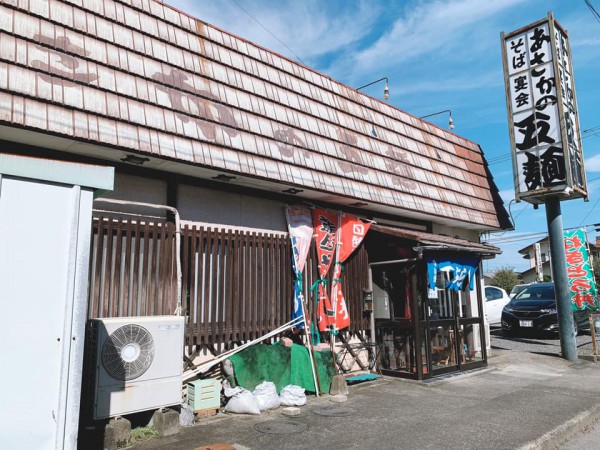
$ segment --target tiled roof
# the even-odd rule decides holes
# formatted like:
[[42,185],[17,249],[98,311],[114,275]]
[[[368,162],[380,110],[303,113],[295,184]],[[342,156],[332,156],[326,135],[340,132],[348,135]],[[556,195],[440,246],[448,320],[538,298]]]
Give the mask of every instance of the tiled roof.
[[433,247],[439,249],[445,249],[451,251],[471,252],[486,255],[495,255],[501,253],[501,249],[491,245],[474,242],[464,239],[441,235],[392,227],[383,225],[373,224],[370,230],[417,242],[423,245],[425,249],[428,247]]
[[504,210],[478,145],[361,93],[297,63],[205,23],[154,0],[51,0],[30,2],[5,1],[0,4],[0,123],[56,134],[196,165],[282,183],[395,208],[454,220],[482,229],[504,228]]

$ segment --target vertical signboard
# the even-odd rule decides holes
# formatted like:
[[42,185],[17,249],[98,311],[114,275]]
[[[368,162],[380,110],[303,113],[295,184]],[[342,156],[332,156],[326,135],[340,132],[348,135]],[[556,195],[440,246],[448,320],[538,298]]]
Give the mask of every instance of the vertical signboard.
[[536,273],[536,277],[538,282],[542,282],[543,280],[543,263],[541,253],[541,246],[539,242],[535,244],[535,253]]
[[547,196],[559,196],[564,199],[587,198],[587,187],[585,176],[569,43],[567,34],[549,13],[548,18],[502,36],[504,70],[515,182],[516,201],[524,200],[534,203],[542,203]]

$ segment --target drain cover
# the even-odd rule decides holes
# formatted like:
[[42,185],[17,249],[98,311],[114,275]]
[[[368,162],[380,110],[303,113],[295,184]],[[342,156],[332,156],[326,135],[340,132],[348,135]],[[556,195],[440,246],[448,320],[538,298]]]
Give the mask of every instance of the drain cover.
[[298,433],[303,431],[307,429],[307,424],[300,422],[276,421],[269,421],[260,423],[259,423],[254,426],[255,430],[263,433],[272,434],[289,434]]
[[344,417],[353,415],[358,412],[354,409],[343,406],[326,406],[324,407],[314,408],[312,411],[313,413],[324,416],[339,417]]

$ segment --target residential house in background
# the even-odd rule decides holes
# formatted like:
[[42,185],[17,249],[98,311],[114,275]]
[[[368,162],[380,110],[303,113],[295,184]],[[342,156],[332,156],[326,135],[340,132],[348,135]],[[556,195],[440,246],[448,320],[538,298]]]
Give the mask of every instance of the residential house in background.
[[590,255],[593,262],[595,259],[600,257],[600,237],[597,236],[595,242],[589,242],[588,246],[589,246]]
[[[519,253],[523,255],[523,258],[529,260],[530,268],[524,271],[519,274],[523,283],[530,283],[538,281],[546,281],[552,278],[551,263],[551,257],[548,236],[519,250]],[[597,237],[595,243],[588,241],[589,254],[592,259],[600,257],[600,238]],[[540,272],[544,278],[543,280],[538,280],[538,274],[536,252],[536,245],[540,246],[539,254],[541,258],[541,270]]]
[[[523,255],[523,258],[529,260],[530,268],[520,273],[521,281],[525,284],[544,280],[552,277],[551,266],[550,247],[548,237],[542,239],[519,250],[519,253]],[[538,245],[539,247],[539,251],[535,250]],[[542,279],[539,278],[541,274]],[[540,258],[538,262],[538,257]]]

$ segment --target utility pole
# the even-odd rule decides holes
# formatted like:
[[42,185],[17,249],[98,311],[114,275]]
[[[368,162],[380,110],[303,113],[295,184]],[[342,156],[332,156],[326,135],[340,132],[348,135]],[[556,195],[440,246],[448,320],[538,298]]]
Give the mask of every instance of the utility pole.
[[571,307],[571,302],[566,264],[566,255],[564,243],[563,226],[560,201],[559,197],[548,197],[545,202],[550,249],[553,261],[552,266],[552,274],[554,282],[557,311],[559,326],[559,332],[561,348],[563,358],[573,362],[578,362],[577,346],[573,315]]

